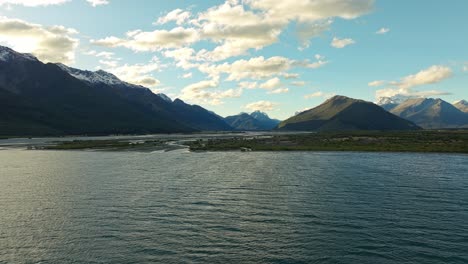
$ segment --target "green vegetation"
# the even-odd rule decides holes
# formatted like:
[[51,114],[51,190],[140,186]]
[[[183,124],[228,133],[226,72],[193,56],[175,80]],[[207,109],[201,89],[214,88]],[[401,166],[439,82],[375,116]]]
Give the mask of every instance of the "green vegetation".
[[248,138],[236,137],[228,139],[218,139],[200,140],[189,143],[190,150],[195,151],[215,151],[238,150],[267,151],[365,151],[388,152],[439,152],[462,153],[468,153],[468,131],[416,131],[394,132],[359,131],[357,132],[317,133],[301,134],[279,135],[268,137],[254,137]]

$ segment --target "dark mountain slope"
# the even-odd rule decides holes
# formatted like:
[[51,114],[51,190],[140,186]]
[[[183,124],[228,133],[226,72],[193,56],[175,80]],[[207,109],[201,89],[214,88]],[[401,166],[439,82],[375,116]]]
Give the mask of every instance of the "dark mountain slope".
[[382,108],[372,103],[361,100],[358,100],[342,96],[335,96],[317,107],[301,113],[282,122],[278,125],[278,129],[283,130],[314,131],[331,131],[354,130],[412,130],[419,128],[412,123],[387,112]]

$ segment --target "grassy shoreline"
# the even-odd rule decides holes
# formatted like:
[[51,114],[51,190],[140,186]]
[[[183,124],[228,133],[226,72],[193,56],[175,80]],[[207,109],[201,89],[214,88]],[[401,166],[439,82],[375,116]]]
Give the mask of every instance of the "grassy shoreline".
[[415,132],[351,132],[329,133],[319,133],[299,135],[280,135],[269,138],[241,138],[200,140],[192,142],[188,145],[191,151],[230,151],[234,150],[245,151],[355,151],[378,152],[425,152],[448,153],[468,153],[468,131],[417,131]]
[[468,153],[468,130],[427,131],[395,132],[385,132],[367,131],[324,133],[300,133],[282,134],[268,133],[256,135],[238,134],[220,137],[210,136],[200,137],[194,136],[189,138],[179,139],[174,138],[146,139],[131,138],[111,139],[84,139],[64,141],[49,142],[42,144],[28,146],[28,149],[57,150],[90,150],[113,151],[135,151],[148,152],[160,150],[170,150],[186,148],[193,152],[212,151],[348,151],[371,152],[412,152],[455,153]]

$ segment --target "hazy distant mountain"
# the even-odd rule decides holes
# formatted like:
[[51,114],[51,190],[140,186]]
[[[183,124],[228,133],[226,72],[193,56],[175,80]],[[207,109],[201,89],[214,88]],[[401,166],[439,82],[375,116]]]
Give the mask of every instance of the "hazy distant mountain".
[[451,104],[440,99],[424,98],[418,98],[416,99],[411,99],[407,100],[391,110],[390,112],[401,117],[411,121],[424,128],[430,129],[447,128],[451,128],[468,127],[468,114],[461,111]]
[[459,100],[461,101],[456,102],[453,104],[455,107],[463,112],[468,113],[468,101],[464,100]]
[[102,71],[93,72],[74,69],[61,64],[43,63],[31,55],[18,53],[6,47],[0,46],[0,135],[52,135],[75,134],[152,133],[188,132],[200,130],[231,130],[222,118],[200,107],[188,105],[182,102],[173,102],[165,96],[153,94],[148,88],[127,83],[120,80],[112,74]]
[[387,97],[381,97],[377,100],[376,104],[380,106],[386,110],[389,111],[397,106],[403,102],[409,99],[413,98],[414,97],[399,95],[395,95],[397,96]]
[[278,129],[283,130],[312,131],[330,131],[353,130],[414,130],[420,128],[409,121],[405,120],[386,111],[382,108],[370,102],[350,98],[343,96],[336,96],[329,99],[322,104],[312,109],[305,111],[282,122],[278,125]]
[[278,125],[280,121],[275,119],[271,119],[266,113],[260,111],[256,111],[250,114],[244,113],[238,114],[240,115],[229,116],[225,118],[226,122],[232,127],[237,130],[251,131],[256,130],[270,130],[274,128]]

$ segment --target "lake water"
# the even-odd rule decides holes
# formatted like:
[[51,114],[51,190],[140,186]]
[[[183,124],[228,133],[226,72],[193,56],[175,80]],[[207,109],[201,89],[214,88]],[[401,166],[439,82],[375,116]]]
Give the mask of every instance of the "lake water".
[[0,151],[0,263],[235,263],[468,263],[468,155],[392,153],[280,152],[251,152],[190,153],[184,150],[149,153],[127,152],[55,151],[32,151],[10,149]]

